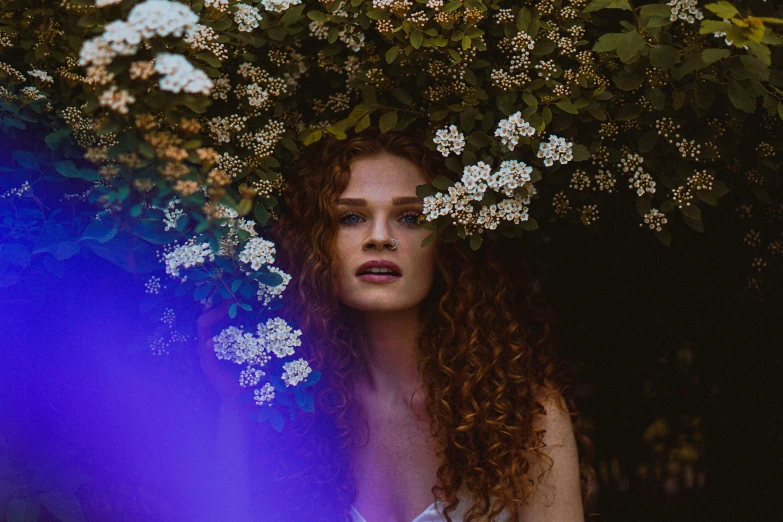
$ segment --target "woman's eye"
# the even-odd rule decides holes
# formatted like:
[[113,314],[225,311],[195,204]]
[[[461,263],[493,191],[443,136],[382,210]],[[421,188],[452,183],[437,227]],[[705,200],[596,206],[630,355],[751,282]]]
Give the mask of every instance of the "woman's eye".
[[[358,215],[351,213],[347,214],[344,214],[340,219],[340,223],[348,225],[355,225],[359,223],[358,219],[361,219]],[[357,218],[357,220],[353,220],[352,218]]]
[[410,214],[405,214],[402,219],[405,221],[406,226],[416,226],[419,224],[418,221],[420,214],[418,213],[408,213]]

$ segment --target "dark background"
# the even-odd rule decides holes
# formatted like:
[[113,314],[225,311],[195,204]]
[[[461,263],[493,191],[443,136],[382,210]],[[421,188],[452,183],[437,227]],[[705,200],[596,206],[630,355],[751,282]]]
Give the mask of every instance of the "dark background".
[[[595,444],[595,467],[599,479],[595,520],[777,520],[780,512],[782,451],[780,447],[781,309],[778,288],[759,296],[744,290],[749,255],[742,247],[742,223],[705,218],[706,236],[680,227],[670,248],[662,246],[647,229],[629,232],[626,226],[600,222],[593,232],[556,226],[547,241],[530,240],[522,246],[540,276],[545,294],[559,316],[562,352],[573,364],[584,428]],[[0,362],[0,454],[10,458],[40,480],[73,481],[73,491],[89,521],[219,520],[220,503],[228,500],[209,481],[217,402],[199,369],[192,348],[161,357],[151,356],[138,342],[160,325],[141,310],[147,276],[129,274],[100,259],[80,256],[67,260],[62,278],[51,277],[35,296],[21,284],[0,290]],[[663,478],[644,481],[635,476],[637,467],[656,459],[642,435],[655,418],[668,418],[673,432],[661,442],[665,448],[676,447],[680,415],[702,417],[703,452],[694,467],[705,474],[705,486],[663,491]],[[676,352],[687,342],[693,354],[692,364],[678,367]],[[195,318],[184,309],[177,317],[184,332]],[[40,520],[56,520],[45,508]],[[263,469],[255,477],[264,482]]]

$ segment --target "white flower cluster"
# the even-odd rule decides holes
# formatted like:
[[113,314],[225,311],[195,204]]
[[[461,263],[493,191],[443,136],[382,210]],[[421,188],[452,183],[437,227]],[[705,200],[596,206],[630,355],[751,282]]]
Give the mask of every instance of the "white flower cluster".
[[299,359],[285,363],[283,367],[285,371],[281,377],[287,386],[294,386],[305,379],[310,374],[312,370],[309,366],[309,363],[300,357]]
[[703,20],[703,12],[697,8],[698,2],[697,0],[670,0],[666,5],[671,7],[670,21],[676,21],[678,18],[692,24],[697,20]]
[[260,406],[267,402],[270,407],[271,405],[271,401],[274,399],[275,393],[274,387],[269,383],[265,383],[263,387],[254,391],[254,402]]
[[149,280],[145,284],[145,293],[152,295],[158,295],[162,287],[161,284],[161,279],[155,276],[151,276]]
[[173,229],[176,229],[178,220],[185,214],[182,208],[176,207],[180,203],[180,199],[175,197],[170,200],[165,208],[153,207],[154,208],[158,208],[164,212],[163,222],[165,226],[165,231],[169,231]]
[[[220,359],[248,366],[239,374],[240,385],[244,387],[256,386],[265,373],[261,368],[271,360],[271,353],[280,358],[287,357],[295,354],[295,347],[301,346],[301,331],[292,329],[283,318],[276,317],[257,325],[256,334],[244,331],[241,327],[229,326],[213,338],[215,356]],[[284,373],[280,376],[287,386],[295,385],[304,380],[311,371],[308,362],[300,358],[294,361],[289,361],[283,364]],[[274,399],[274,388],[267,382],[263,387],[254,391],[255,402],[260,405]]]
[[279,359],[288,356],[295,354],[295,347],[301,346],[301,341],[299,338],[302,334],[301,330],[293,330],[291,326],[282,318],[277,317],[269,320],[263,325],[257,325],[258,336],[266,346],[267,352],[274,353]]
[[236,5],[237,10],[234,15],[234,20],[238,25],[238,30],[242,32],[250,32],[254,28],[258,28],[258,22],[262,20],[262,16],[258,8],[242,3]]
[[455,125],[451,125],[447,128],[444,128],[436,131],[436,136],[432,141],[437,145],[437,149],[444,157],[453,152],[457,155],[460,155],[464,149],[465,143],[464,134],[460,133]]
[[204,0],[204,6],[208,8],[212,8],[217,10],[221,12],[225,12],[228,8],[229,0]]
[[183,91],[189,93],[200,93],[205,95],[209,95],[213,87],[213,82],[203,70],[197,69],[182,55],[169,53],[160,53],[156,55],[155,64],[155,71],[164,76],[160,80],[159,85],[162,90],[178,93]]
[[293,6],[301,3],[301,0],[262,0],[260,2],[263,6],[265,10],[272,12],[280,12],[284,11]]
[[[652,229],[658,232],[662,232],[662,225],[666,225],[668,221],[664,213],[659,212],[659,210],[653,207],[644,217],[644,224],[648,225],[650,229]],[[641,227],[644,225],[640,223],[639,226]]]
[[[195,240],[191,240],[184,244],[176,247],[163,255],[166,273],[172,277],[180,277],[180,268],[190,268],[202,264],[207,260],[214,261],[215,256],[210,247],[209,243],[205,243],[195,244]],[[187,278],[182,278],[183,283]]]
[[35,78],[42,82],[42,83],[47,84],[53,83],[53,78],[47,72],[37,69],[31,69],[27,74],[31,77]]
[[137,99],[125,89],[119,90],[116,85],[112,85],[109,89],[105,90],[99,97],[98,102],[100,106],[107,107],[121,114],[127,114],[129,111],[128,106],[133,104]]
[[508,160],[502,162],[499,169],[489,177],[487,185],[492,189],[509,197],[513,197],[515,193],[515,189],[524,185],[531,180],[532,168],[524,163],[514,160]]
[[521,117],[521,112],[518,111],[506,119],[501,119],[495,132],[495,137],[501,137],[503,145],[506,145],[510,151],[513,151],[522,136],[532,136],[537,130]]
[[[530,183],[532,168],[521,162],[509,160],[503,162],[497,172],[493,173],[491,167],[483,162],[465,167],[461,180],[448,188],[448,194],[438,193],[424,198],[423,214],[429,222],[441,216],[451,215],[454,224],[491,230],[496,228],[503,219],[517,223],[528,220],[527,207],[536,191],[535,187]],[[471,202],[483,200],[487,187],[510,197],[496,204],[481,208],[477,217]],[[526,188],[526,194],[521,194],[515,191],[521,187]]]
[[555,160],[564,165],[573,159],[573,155],[572,151],[573,143],[555,135],[549,135],[549,142],[541,142],[537,154],[537,158],[544,158],[544,164],[547,166],[552,166]]
[[283,281],[278,285],[274,286],[269,286],[259,281],[259,288],[257,294],[259,301],[263,301],[264,306],[268,305],[271,301],[283,293],[291,279],[291,276],[275,266],[269,266],[268,270],[281,276]]
[[253,270],[258,270],[262,265],[274,263],[274,256],[276,253],[275,244],[260,237],[254,237],[247,242],[239,256],[240,261],[250,264]]
[[239,381],[240,379],[240,386],[245,387],[251,387],[256,386],[260,382],[260,378],[266,375],[264,371],[258,368],[256,368],[249,366],[240,373]]
[[136,53],[141,42],[154,36],[163,37],[171,36],[180,37],[194,29],[198,20],[198,15],[187,6],[179,2],[164,0],[147,0],[131,8],[127,21],[115,20],[105,25],[103,34],[84,42],[79,54],[79,62],[80,66],[97,65],[108,66],[117,55],[130,56]]
[[122,0],[96,0],[95,2],[95,6],[99,8],[117,4],[121,3]]
[[496,229],[502,219],[512,221],[516,224],[529,219],[528,208],[526,205],[526,198],[518,194],[512,199],[505,199],[498,203],[482,208],[476,221],[480,225],[485,229],[492,230]]
[[229,326],[213,338],[214,350],[217,358],[221,360],[227,360],[239,364],[247,364],[253,366],[263,366],[272,358],[268,355],[268,351],[263,338],[255,335],[251,332],[245,332],[241,327]]

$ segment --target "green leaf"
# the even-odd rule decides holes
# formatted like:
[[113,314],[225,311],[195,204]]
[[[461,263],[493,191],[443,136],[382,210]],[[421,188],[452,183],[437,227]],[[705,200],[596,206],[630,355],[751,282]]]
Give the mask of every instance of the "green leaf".
[[234,304],[233,302],[229,308],[228,314],[231,319],[235,318],[237,314],[237,303],[235,302]]
[[692,204],[683,206],[680,210],[683,216],[689,218],[693,220],[701,220],[701,213],[700,208]]
[[632,62],[636,58],[645,47],[646,43],[643,37],[634,29],[634,30],[623,33],[621,37],[618,38],[616,51],[618,57],[622,62],[627,63]]
[[512,91],[513,92],[504,92],[496,96],[496,103],[498,108],[504,115],[509,116],[515,112],[516,93]]
[[726,58],[730,56],[730,49],[703,49],[701,57],[705,64],[710,64],[722,59]]
[[680,60],[679,54],[676,48],[666,45],[655,45],[649,50],[650,63],[654,67],[667,70],[673,68]]
[[621,69],[612,79],[617,87],[625,91],[631,91],[641,87],[644,81],[644,76],[640,74],[629,72]]
[[432,184],[434,186],[439,190],[444,191],[448,190],[448,188],[452,186],[454,182],[446,176],[440,175],[433,179]]
[[783,103],[779,102],[778,101],[777,110],[778,114],[781,119],[783,120]]
[[370,9],[365,12],[367,17],[373,20],[385,20],[389,18],[389,14],[385,11],[378,9]]
[[200,301],[206,298],[214,287],[211,283],[202,283],[195,288],[193,292],[193,299],[196,301]]
[[33,170],[37,170],[39,167],[38,159],[36,155],[28,151],[22,150],[14,150],[13,153],[13,158],[23,167],[27,169]]
[[655,231],[656,238],[663,244],[668,247],[670,246],[672,237],[669,228],[664,228],[660,231]]
[[385,112],[380,118],[379,121],[379,127],[381,132],[388,132],[392,130],[397,126],[398,116],[396,111]]
[[640,12],[641,15],[647,17],[663,17],[668,19],[671,13],[671,7],[667,5],[663,4],[650,4],[641,7]]
[[463,4],[460,0],[456,0],[446,4],[441,8],[441,12],[448,13],[455,11],[460,8],[461,8]]
[[730,19],[739,14],[739,12],[733,5],[728,2],[724,1],[718,1],[720,2],[707,4],[704,7],[718,16],[722,18]]
[[355,132],[359,133],[367,128],[371,125],[370,114],[366,113],[363,117],[359,119],[355,126]]
[[564,99],[554,104],[559,108],[565,112],[572,114],[578,114],[579,112],[577,108],[573,104],[570,99]]
[[437,232],[432,232],[423,240],[420,246],[423,248],[428,246],[429,245],[434,242],[437,237]]
[[320,11],[315,10],[307,12],[307,17],[311,20],[319,22],[325,22],[329,19],[327,14]]
[[474,130],[466,139],[466,141],[478,149],[478,148],[490,146],[492,142],[490,138],[487,134],[480,130]]
[[422,32],[414,28],[410,35],[410,43],[414,49],[419,49],[421,46],[423,41],[424,35]]
[[[686,224],[694,230],[698,232],[703,233],[704,229],[702,221],[699,219],[694,219],[684,214],[682,216]],[[698,208],[692,206],[690,207],[684,207],[683,210],[686,208]]]
[[575,144],[572,149],[573,161],[583,161],[588,159],[592,156],[589,150],[585,145],[581,144]]
[[278,411],[273,409],[269,420],[271,425],[276,431],[281,432],[283,428],[284,424],[284,420],[281,413]]
[[616,9],[631,10],[628,0],[593,0],[581,13],[587,13],[597,11],[603,9]]
[[273,27],[267,31],[267,35],[273,40],[280,41],[284,40],[287,34],[287,30],[283,27]]
[[474,251],[478,250],[481,246],[483,242],[483,239],[481,235],[477,233],[475,233],[471,235],[470,240],[470,248]]
[[665,105],[665,95],[662,90],[658,87],[653,87],[650,91],[648,98],[651,103],[656,110],[660,111],[664,109]]
[[643,218],[647,214],[651,211],[651,201],[649,197],[645,196],[636,198],[636,206],[639,216]]
[[743,83],[733,80],[729,80],[728,91],[728,95],[730,100],[734,106],[743,111],[749,113],[754,113],[756,109],[756,97],[750,94]]
[[638,142],[638,148],[640,152],[644,153],[648,152],[654,148],[657,143],[659,139],[659,135],[656,130],[652,129],[644,133],[640,138]]
[[83,233],[79,240],[80,241],[91,239],[99,242],[100,243],[104,243],[112,239],[118,232],[117,228],[108,226],[97,219],[93,219]]
[[769,68],[760,60],[754,56],[748,55],[741,55],[740,60],[744,66],[761,80],[764,81],[768,81],[770,73]]
[[401,50],[399,46],[394,46],[387,50],[385,54],[385,59],[387,63],[388,64],[392,64],[395,60],[399,54]]
[[678,90],[674,92],[673,97],[672,106],[675,110],[679,110],[684,104],[686,97],[685,92]]

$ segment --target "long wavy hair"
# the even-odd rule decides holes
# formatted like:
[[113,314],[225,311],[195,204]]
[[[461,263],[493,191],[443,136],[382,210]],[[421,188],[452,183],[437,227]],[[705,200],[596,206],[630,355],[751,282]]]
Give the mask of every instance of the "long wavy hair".
[[[427,390],[426,407],[439,448],[437,477],[442,487],[433,486],[432,494],[445,504],[446,517],[460,504],[456,493],[465,486],[474,496],[464,520],[494,520],[505,508],[518,517],[517,506],[523,505],[537,483],[545,479],[546,470],[538,476],[530,476],[529,456],[536,456],[550,468],[552,461],[543,451],[543,430],[534,428],[535,420],[545,412],[540,393],[552,388],[563,396],[574,424],[582,465],[591,455],[591,442],[576,430],[577,413],[571,390],[556,359],[556,341],[551,308],[545,303],[529,265],[514,251],[519,240],[488,240],[476,253],[459,241],[439,244],[435,281],[420,309],[425,331],[420,340],[421,358],[419,369]],[[427,149],[422,138],[414,133],[381,133],[372,129],[345,140],[327,139],[307,148],[286,177],[280,217],[269,230],[278,247],[278,265],[292,275],[281,314],[302,329],[302,354],[323,377],[316,387],[315,413],[298,415],[292,429],[296,436],[280,437],[299,458],[286,455],[275,474],[289,478],[287,517],[291,520],[350,520],[349,509],[356,495],[351,452],[363,442],[362,413],[352,395],[352,377],[362,365],[362,354],[354,341],[346,310],[337,297],[336,236],[339,218],[334,204],[349,182],[351,160],[384,152],[402,157],[419,166],[430,181],[439,174],[455,177],[442,165],[442,159]],[[583,499],[588,481],[583,472]]]

